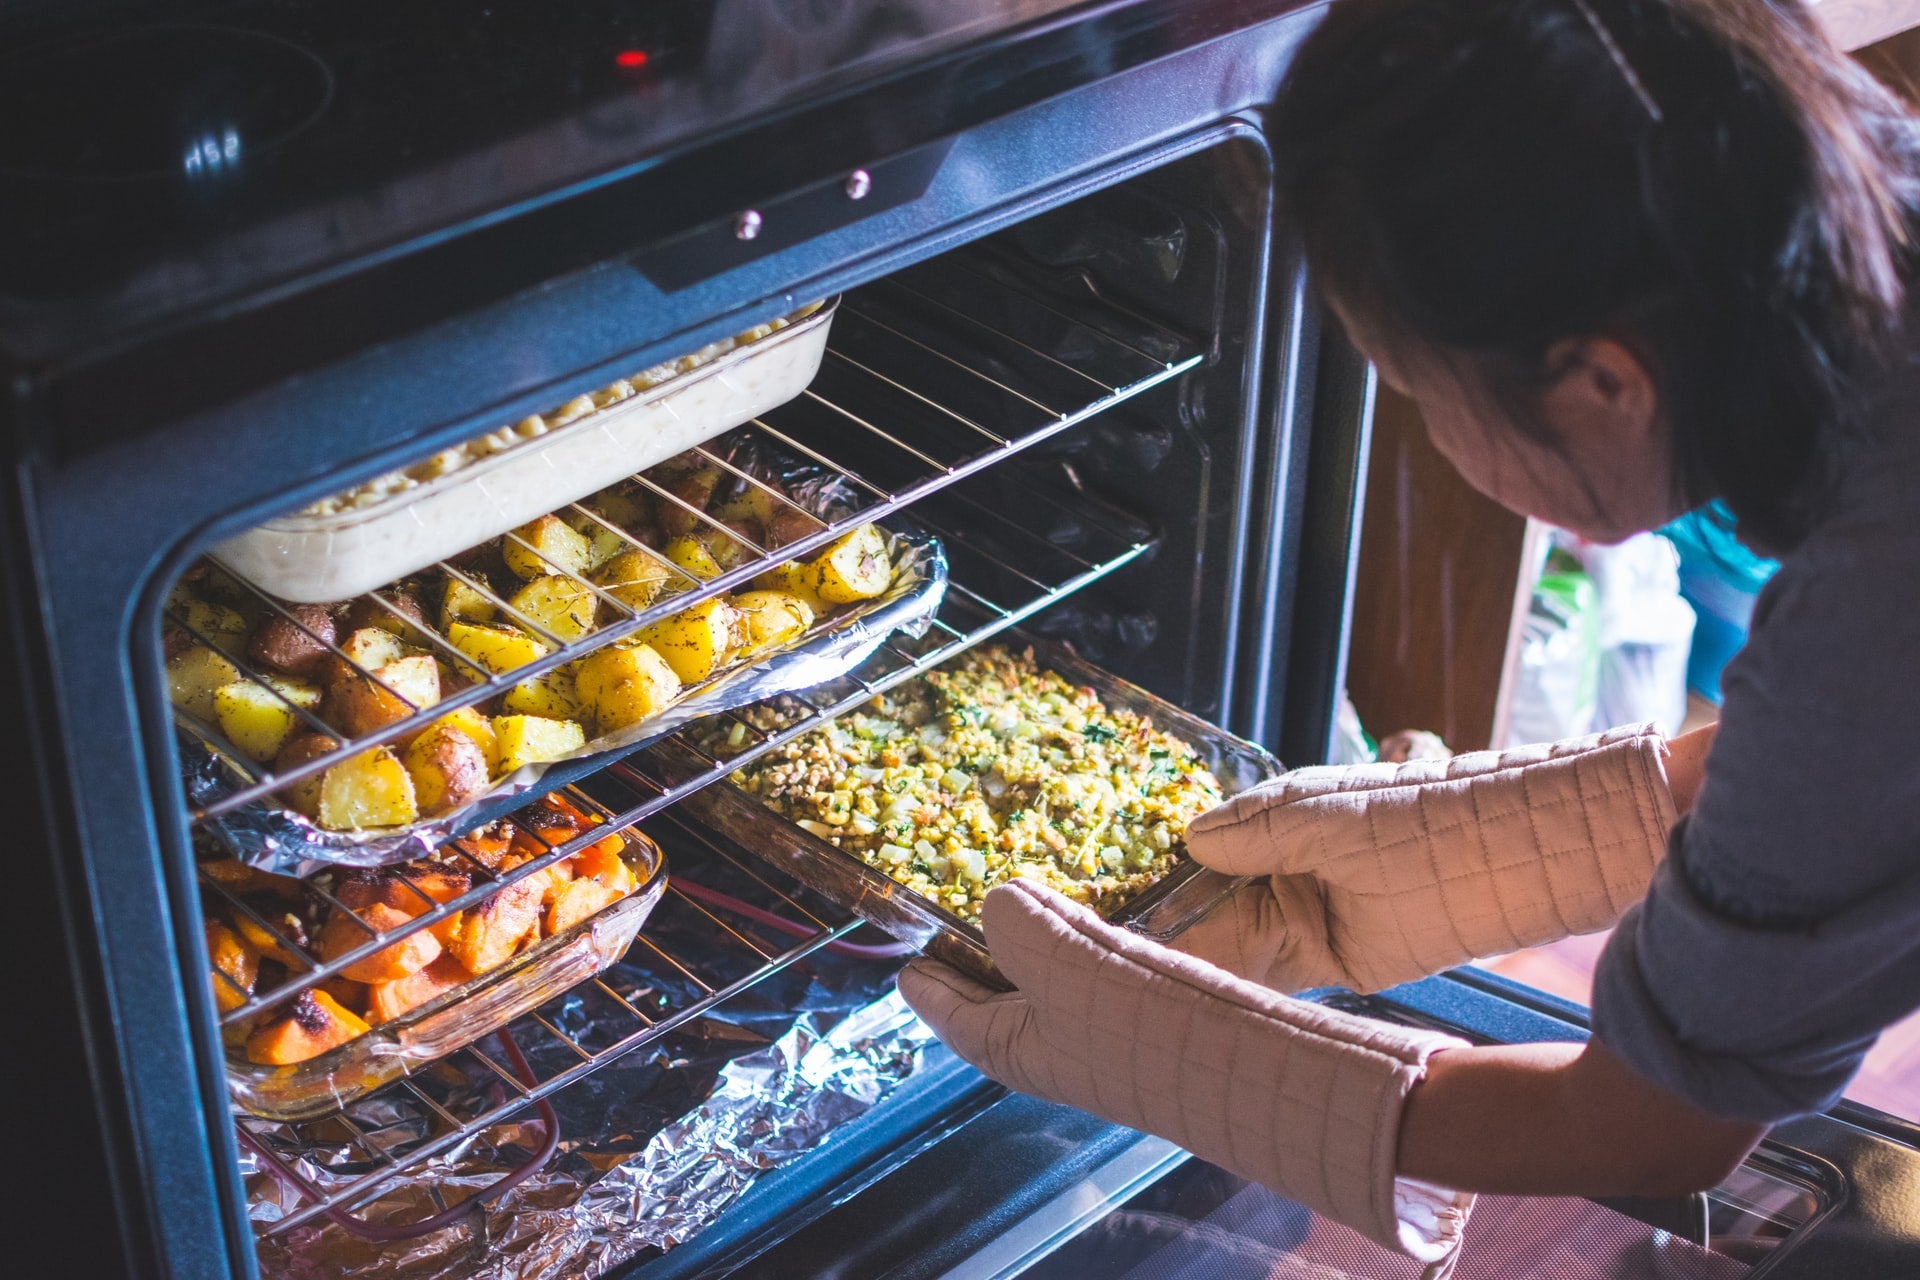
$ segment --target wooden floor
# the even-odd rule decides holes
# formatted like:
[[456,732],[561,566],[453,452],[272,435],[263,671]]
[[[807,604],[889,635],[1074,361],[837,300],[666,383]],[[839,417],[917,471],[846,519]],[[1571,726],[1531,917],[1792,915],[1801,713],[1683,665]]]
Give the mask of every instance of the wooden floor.
[[[1849,1098],[1909,1119],[1920,1119],[1920,1015],[1914,1015],[1890,1027],[1882,1036],[1848,1091]],[[1584,1004],[1590,1003],[1593,970],[1608,935],[1602,933],[1566,939],[1551,945],[1482,962],[1480,966],[1555,995]]]

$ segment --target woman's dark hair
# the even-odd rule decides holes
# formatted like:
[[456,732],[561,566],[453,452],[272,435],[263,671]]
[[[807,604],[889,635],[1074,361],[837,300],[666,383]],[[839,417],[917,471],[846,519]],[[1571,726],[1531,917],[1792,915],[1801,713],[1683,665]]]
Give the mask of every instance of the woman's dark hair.
[[1545,356],[1561,338],[1614,334],[1650,360],[1672,422],[1677,474],[1690,504],[1723,498],[1745,540],[1778,553],[1798,544],[1818,510],[1837,432],[1858,416],[1860,389],[1899,333],[1920,197],[1920,134],[1906,108],[1832,45],[1806,9],[1789,0],[1340,0],[1300,49],[1272,117],[1282,196],[1319,285],[1385,333],[1467,357],[1503,401],[1523,399],[1551,378]]

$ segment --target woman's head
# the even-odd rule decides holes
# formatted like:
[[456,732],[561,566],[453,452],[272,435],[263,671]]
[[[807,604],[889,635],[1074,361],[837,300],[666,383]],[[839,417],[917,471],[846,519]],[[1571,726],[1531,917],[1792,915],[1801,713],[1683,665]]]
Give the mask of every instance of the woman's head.
[[1724,498],[1749,538],[1778,550],[1799,542],[1818,497],[1826,431],[1850,413],[1859,376],[1897,330],[1920,187],[1920,138],[1904,108],[1838,53],[1798,5],[1757,0],[1339,0],[1301,50],[1273,114],[1283,201],[1303,238],[1311,270],[1360,347],[1421,404],[1437,443],[1474,483],[1501,501],[1598,537],[1616,538],[1711,497]]

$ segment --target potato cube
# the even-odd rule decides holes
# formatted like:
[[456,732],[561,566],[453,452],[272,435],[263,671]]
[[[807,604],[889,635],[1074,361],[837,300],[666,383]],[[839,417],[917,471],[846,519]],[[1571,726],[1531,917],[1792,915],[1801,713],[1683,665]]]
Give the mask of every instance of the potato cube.
[[524,581],[556,573],[580,575],[586,572],[590,556],[589,541],[556,516],[546,515],[513,531],[502,540],[502,553],[508,568]]
[[588,540],[587,570],[594,573],[615,557],[632,547],[630,541],[617,531],[598,522],[582,518],[582,525],[576,529]]
[[170,701],[200,721],[212,724],[217,718],[214,698],[216,691],[240,679],[239,670],[226,656],[204,645],[196,644],[174,657],[167,665]]
[[403,762],[414,783],[417,805],[423,814],[433,816],[456,809],[483,796],[489,788],[490,771],[486,754],[474,739],[454,725],[439,722],[416,738],[405,750]]
[[189,600],[181,611],[181,618],[188,630],[202,643],[210,643],[222,652],[237,656],[245,647],[248,629],[246,619],[235,609],[201,600]]
[[299,604],[288,606],[287,615],[274,614],[264,619],[254,632],[247,648],[248,655],[255,663],[282,674],[306,678],[322,678],[334,661],[328,646],[336,641],[336,626],[328,609],[325,605]]
[[420,814],[413,782],[397,754],[389,748],[381,747],[360,753],[324,771],[317,808],[319,825],[328,830],[353,830],[399,826],[415,822]]
[[786,591],[755,590],[732,595],[731,602],[741,615],[746,653],[757,656],[799,639],[814,623],[814,612],[805,600]]
[[350,737],[360,737],[406,718],[416,711],[437,704],[441,698],[439,664],[429,655],[415,655],[387,663],[378,669],[371,678],[357,677],[334,684],[328,695],[328,722]]
[[[336,739],[315,733],[296,733],[284,746],[275,759],[273,767],[276,775],[283,775],[292,769],[337,750],[341,745]],[[279,799],[290,808],[309,817],[318,817],[321,791],[325,771],[309,775],[278,792]]]
[[546,644],[513,628],[477,625],[455,621],[447,627],[447,638],[457,649],[487,671],[498,674],[515,671],[545,656],[550,650]]
[[667,559],[688,575],[699,581],[706,581],[719,576],[723,570],[706,539],[690,534],[672,538],[663,549]]
[[569,670],[559,669],[517,683],[502,696],[500,706],[502,713],[528,715],[559,720],[583,720],[584,705],[576,690],[574,676]]
[[637,612],[645,609],[679,578],[668,564],[647,549],[632,549],[617,554],[596,572],[593,580],[615,598]]
[[777,508],[782,505],[768,490],[756,485],[748,485],[738,493],[714,505],[711,514],[725,522],[755,525],[763,528],[772,521]]
[[270,687],[246,680],[235,681],[214,692],[216,720],[227,739],[253,760],[264,762],[275,758],[301,722],[294,708],[311,711],[319,705],[322,691],[316,686],[289,679],[273,681]]
[[530,580],[509,599],[512,608],[549,633],[566,642],[577,640],[591,630],[599,601],[594,593],[574,580],[558,575],[548,575]]
[[738,613],[725,599],[711,599],[694,605],[669,618],[641,630],[638,635],[640,642],[652,647],[667,663],[682,682],[689,685],[698,684],[722,668],[738,645]]
[[649,527],[653,521],[653,499],[651,494],[616,485],[592,495],[585,503],[610,523],[630,533]]
[[798,562],[790,562],[775,567],[756,576],[752,582],[756,588],[787,593],[797,598],[807,605],[816,620],[834,612],[838,606],[820,596],[816,590],[817,579],[812,566]]
[[811,562],[815,577],[815,589],[822,598],[833,603],[849,603],[882,595],[891,581],[892,570],[884,537],[874,525],[866,524],[857,527],[833,542]]
[[602,650],[576,665],[575,684],[582,701],[589,706],[598,734],[608,734],[641,722],[669,706],[680,692],[681,682],[667,662],[651,647],[643,643]]
[[476,707],[466,706],[445,715],[434,722],[430,729],[445,726],[450,727],[466,735],[480,747],[487,763],[490,776],[495,772],[498,758],[497,746],[490,719]]
[[527,764],[561,759],[579,750],[585,743],[584,731],[577,722],[525,715],[496,716],[492,721],[499,750],[499,772],[503,775],[514,773]]
[[703,525],[693,512],[704,512],[720,480],[720,472],[712,466],[698,465],[690,470],[680,471],[672,461],[653,469],[648,477],[662,485],[677,501],[667,498],[658,498],[658,524],[669,538],[687,535]]
[[[349,668],[336,670],[335,679],[347,679],[361,672],[374,672],[405,656],[405,648],[399,637],[389,630],[370,626],[355,629],[338,645],[341,651],[357,671]],[[336,668],[342,667],[336,662]]]
[[440,613],[440,624],[443,632],[457,621],[484,623],[492,621],[497,613],[496,605],[478,590],[455,578],[447,578]]

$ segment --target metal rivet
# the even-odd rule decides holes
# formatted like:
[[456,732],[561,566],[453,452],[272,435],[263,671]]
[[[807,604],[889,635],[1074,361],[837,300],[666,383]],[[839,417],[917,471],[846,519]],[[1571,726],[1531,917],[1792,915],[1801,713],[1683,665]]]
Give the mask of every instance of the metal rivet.
[[844,189],[849,199],[858,200],[863,198],[870,192],[872,185],[871,175],[865,169],[856,169],[846,179]]
[[756,238],[762,229],[763,221],[761,214],[753,210],[747,210],[737,216],[734,226],[734,234],[737,240],[750,241]]

